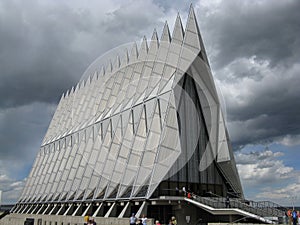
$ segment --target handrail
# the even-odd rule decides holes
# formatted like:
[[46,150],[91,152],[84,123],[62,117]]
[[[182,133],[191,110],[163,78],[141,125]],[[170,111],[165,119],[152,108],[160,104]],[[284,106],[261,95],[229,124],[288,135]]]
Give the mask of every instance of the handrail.
[[[269,202],[265,202],[265,204],[261,202],[249,201],[244,199],[234,198],[230,198],[229,200],[229,204],[228,206],[232,208],[236,208],[264,217],[283,217],[284,215],[283,207],[277,204]],[[193,199],[198,201],[199,202],[215,208],[226,208],[226,198],[224,197],[215,195],[215,197],[206,197],[198,196],[194,194],[192,194]],[[272,207],[272,206],[276,206],[277,207]]]

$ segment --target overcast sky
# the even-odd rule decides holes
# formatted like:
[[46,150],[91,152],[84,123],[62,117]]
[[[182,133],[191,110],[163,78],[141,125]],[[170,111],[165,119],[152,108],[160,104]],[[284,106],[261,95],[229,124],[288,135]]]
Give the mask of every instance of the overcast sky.
[[[251,1],[225,0],[200,0],[193,3],[215,80],[225,104],[224,112],[246,198],[257,200],[269,200],[286,205],[291,205],[292,198],[296,199],[296,204],[300,205],[300,165],[299,161],[300,133],[300,13],[300,0],[256,0]],[[27,177],[62,93],[77,83],[87,67],[98,57],[110,49],[128,42],[141,40],[144,34],[149,39],[154,28],[161,34],[164,22],[167,20],[172,30],[178,11],[185,25],[190,2],[154,0],[133,1],[115,0],[90,1],[70,0],[57,1],[49,0],[0,0],[0,7],[0,190],[3,190],[2,203],[12,203],[16,201],[24,185],[24,179]]]

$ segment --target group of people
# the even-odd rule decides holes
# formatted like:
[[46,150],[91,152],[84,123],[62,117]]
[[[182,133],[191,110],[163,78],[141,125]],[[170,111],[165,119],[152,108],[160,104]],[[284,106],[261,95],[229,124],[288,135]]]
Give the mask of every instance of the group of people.
[[290,208],[287,212],[287,216],[289,221],[289,225],[290,224],[294,223],[292,224],[295,225],[300,224],[300,213],[295,210],[296,209],[292,210]]
[[[177,225],[177,221],[175,217],[173,216],[172,216],[168,223],[168,225]],[[156,219],[155,224],[157,225],[161,225],[161,224],[158,219],[157,221]]]
[[[144,215],[140,218],[139,219],[136,217],[134,213],[132,213],[132,216],[130,218],[130,225],[147,225],[147,217]],[[175,217],[176,216],[172,216],[170,220],[169,221],[168,225],[177,225],[177,221]],[[158,220],[156,220],[155,223],[155,225],[161,225],[160,221]]]
[[96,225],[96,222],[95,222],[94,218],[92,218],[87,215],[84,217],[84,225]]
[[133,212],[132,215],[130,218],[130,225],[137,225],[135,224],[142,225],[147,225],[147,217],[144,215],[142,215],[142,217],[138,219]]
[[[169,220],[168,225],[177,225],[177,221],[175,217],[174,216]],[[158,221],[160,220],[156,220],[155,224],[157,225],[161,225],[162,224]]]

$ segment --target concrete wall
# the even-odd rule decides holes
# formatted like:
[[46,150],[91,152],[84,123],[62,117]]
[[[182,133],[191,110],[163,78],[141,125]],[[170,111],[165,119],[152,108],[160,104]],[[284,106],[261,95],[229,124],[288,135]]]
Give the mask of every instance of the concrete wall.
[[[82,225],[84,222],[83,217],[79,216],[66,216],[58,215],[60,216],[54,215],[42,215],[22,214],[11,214],[7,216],[0,220],[0,225],[24,225],[24,221],[28,218],[33,218],[34,220],[34,225]],[[95,217],[95,222],[96,220],[97,225],[128,225],[129,223],[129,218],[111,218]],[[146,223],[150,225],[154,223],[151,219]],[[40,219],[40,223],[38,223],[39,221]]]

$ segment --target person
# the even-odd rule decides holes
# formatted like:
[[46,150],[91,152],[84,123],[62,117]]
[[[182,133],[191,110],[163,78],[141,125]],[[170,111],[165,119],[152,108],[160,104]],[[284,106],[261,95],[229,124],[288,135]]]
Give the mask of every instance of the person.
[[144,215],[142,215],[142,219],[141,217],[142,223],[143,225],[147,225],[147,217]]
[[168,225],[173,225],[172,220],[169,220],[169,221]]
[[229,196],[227,196],[225,202],[225,204],[226,208],[230,208],[230,201]]
[[177,221],[174,215],[173,217],[172,215],[171,220],[171,221],[173,225],[177,225]]
[[159,221],[157,219],[155,223],[157,225],[161,225]]
[[130,218],[130,225],[136,225],[137,218],[136,218],[134,213],[132,213],[132,216]]
[[89,220],[89,215],[85,215],[87,216],[84,216],[84,225],[87,225]]
[[287,213],[288,220],[288,224],[291,225],[292,217],[292,210],[290,209],[288,209],[286,215]]
[[91,220],[91,224],[94,225],[96,225],[96,223],[93,217]]
[[192,197],[191,193],[189,191],[187,194],[187,198],[191,199]]
[[143,225],[142,220],[143,219],[139,219],[139,220],[137,224],[139,225]]
[[292,215],[293,225],[297,225],[298,219],[298,215],[296,210],[294,209],[292,213]]
[[187,193],[186,188],[184,187],[182,188],[183,196],[186,197]]
[[175,190],[176,196],[179,196],[179,188],[177,186]]

